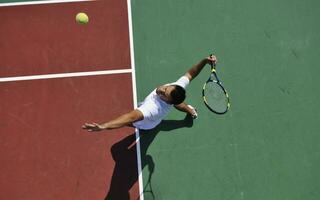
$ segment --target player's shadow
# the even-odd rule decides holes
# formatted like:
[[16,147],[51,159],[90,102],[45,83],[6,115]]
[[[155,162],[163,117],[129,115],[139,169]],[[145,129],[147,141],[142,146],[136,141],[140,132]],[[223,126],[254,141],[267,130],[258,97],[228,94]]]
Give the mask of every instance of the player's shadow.
[[[113,158],[115,162],[115,165],[109,190],[104,200],[129,200],[130,196],[129,191],[132,187],[138,180],[137,163],[136,145],[136,141],[135,132],[120,141],[114,144],[111,148],[111,153]],[[193,126],[193,119],[188,115],[182,120],[164,120],[155,128],[151,130],[146,131],[144,130],[140,130],[140,151],[142,165],[141,168],[144,169],[147,165],[149,172],[149,179],[147,183],[151,186],[151,178],[155,167],[155,163],[153,161],[152,156],[147,154],[147,150],[150,145],[153,141],[159,132],[165,132],[180,128]],[[152,195],[154,199],[155,198],[151,188]]]

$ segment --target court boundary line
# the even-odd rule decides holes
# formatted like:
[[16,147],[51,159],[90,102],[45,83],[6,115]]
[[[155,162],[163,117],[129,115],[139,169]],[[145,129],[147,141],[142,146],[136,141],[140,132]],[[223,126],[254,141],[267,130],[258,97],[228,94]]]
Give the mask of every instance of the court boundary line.
[[131,73],[134,71],[131,69],[121,69],[117,70],[113,70],[95,71],[84,72],[64,73],[51,74],[35,75],[22,76],[10,77],[0,77],[0,83],[3,82],[23,81],[34,80],[49,79],[64,78],[77,77],[94,76],[103,75],[122,74],[127,73]]
[[84,2],[97,1],[95,0],[45,0],[43,1],[32,1],[20,2],[4,3],[0,3],[0,7],[4,7],[19,6],[36,5],[52,4],[65,3],[80,2]]
[[[133,34],[132,15],[131,4],[131,0],[127,0],[128,20],[129,30],[130,50],[131,64],[132,74],[131,72],[132,78],[132,83],[133,97],[134,107],[136,110],[137,106],[137,91],[136,78],[134,49]],[[140,200],[144,200],[143,187],[142,167],[141,156],[140,137],[139,129],[135,128],[136,145],[137,157],[137,168],[138,172],[139,192],[139,198]]]

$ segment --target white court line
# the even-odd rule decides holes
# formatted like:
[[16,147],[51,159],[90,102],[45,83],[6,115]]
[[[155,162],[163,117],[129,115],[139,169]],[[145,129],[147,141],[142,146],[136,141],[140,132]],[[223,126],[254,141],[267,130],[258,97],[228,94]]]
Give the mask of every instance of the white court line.
[[105,75],[116,74],[131,73],[134,71],[131,69],[121,69],[119,70],[112,70],[98,71],[84,72],[64,73],[54,74],[34,75],[26,76],[8,77],[0,78],[0,83],[3,82],[21,81],[32,80],[48,79],[61,78],[77,77],[90,76]]
[[0,3],[0,7],[18,6],[31,5],[37,5],[48,4],[63,3],[78,2],[82,2],[95,1],[97,0],[54,0],[38,1],[28,1],[26,0],[26,2],[20,2],[4,3]]
[[[135,65],[134,52],[133,33],[132,19],[131,4],[131,0],[127,0],[128,18],[129,29],[130,47],[131,62],[132,74],[132,80],[133,94],[134,108],[137,108],[137,93],[136,80]],[[139,188],[139,198],[140,200],[144,200],[143,187],[142,168],[141,157],[140,138],[139,130],[136,127],[135,131],[136,141],[137,161],[138,174]]]

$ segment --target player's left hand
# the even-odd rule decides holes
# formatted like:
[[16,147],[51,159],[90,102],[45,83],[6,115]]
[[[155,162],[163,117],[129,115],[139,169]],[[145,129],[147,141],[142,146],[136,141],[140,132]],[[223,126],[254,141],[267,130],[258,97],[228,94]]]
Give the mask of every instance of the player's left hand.
[[197,119],[198,117],[197,109],[190,105],[187,106],[190,108],[189,114],[193,119]]
[[210,55],[210,56],[206,58],[209,65],[210,64],[211,66],[211,64],[214,65],[218,62],[217,57],[213,54]]

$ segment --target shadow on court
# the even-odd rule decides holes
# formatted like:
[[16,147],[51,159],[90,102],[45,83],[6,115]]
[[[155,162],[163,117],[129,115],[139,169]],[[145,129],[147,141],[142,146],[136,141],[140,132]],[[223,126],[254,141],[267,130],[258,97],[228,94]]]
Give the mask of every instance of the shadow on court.
[[[129,190],[138,180],[136,151],[135,132],[120,141],[114,144],[111,148],[111,153],[114,160],[115,161],[115,165],[109,190],[104,200],[129,200],[130,198]],[[153,193],[151,183],[151,179],[155,168],[155,164],[153,160],[152,156],[147,154],[147,150],[150,145],[153,141],[159,132],[165,132],[180,128],[193,126],[193,119],[187,115],[184,119],[180,120],[164,120],[155,128],[151,130],[146,131],[140,130],[140,145],[141,153],[142,169],[148,167],[149,174],[147,183],[144,184],[144,193],[150,193],[153,199],[155,199],[155,195]],[[146,190],[147,186],[150,189]]]

